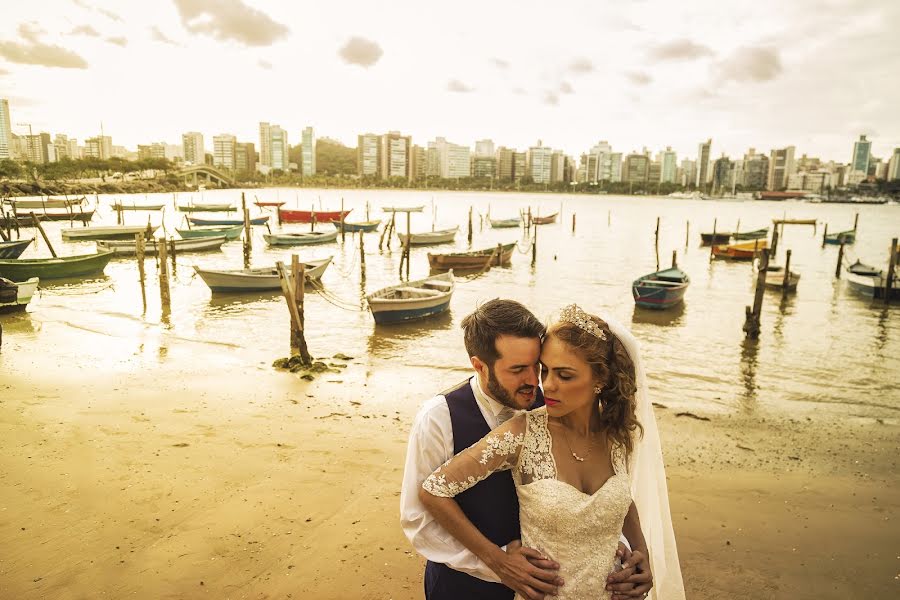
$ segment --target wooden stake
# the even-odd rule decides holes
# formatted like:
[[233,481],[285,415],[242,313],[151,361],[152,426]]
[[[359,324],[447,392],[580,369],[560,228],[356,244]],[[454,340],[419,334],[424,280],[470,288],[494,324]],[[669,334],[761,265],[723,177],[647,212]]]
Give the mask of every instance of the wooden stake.
[[891,244],[891,251],[887,275],[885,280],[884,299],[884,304],[889,304],[892,297],[894,273],[898,258],[898,238],[893,238]]
[[792,252],[791,248],[786,251],[786,255],[784,269],[785,272],[783,280],[783,286],[782,293],[784,294],[788,292],[789,284],[791,279],[790,272],[790,265]]
[[685,248],[687,249],[689,245],[690,229],[690,223],[688,219],[686,222],[686,233]]
[[316,216],[314,204],[312,205],[311,206],[311,215],[310,224],[311,228],[310,231],[313,232],[315,228],[316,222]]
[[577,213],[573,212],[572,217],[572,233],[575,233],[576,229],[576,214]]
[[411,243],[411,212],[408,211],[406,214],[407,218],[407,231],[406,254],[406,277],[409,281],[410,271],[410,265]]
[[673,250],[672,257],[672,268],[677,268],[677,250]]
[[[290,274],[282,261],[278,261],[276,265],[283,294],[287,302],[291,323],[291,339],[292,343],[291,350],[297,349],[303,363],[306,364],[311,364],[311,358],[307,349],[303,332],[303,321],[297,305],[295,291],[290,284]],[[295,333],[298,341],[298,345],[294,347]]]
[[777,249],[780,236],[778,227],[776,226],[774,229],[773,234],[771,252],[771,256],[774,258],[777,254]]
[[467,240],[469,245],[471,245],[473,237],[473,223],[472,225],[473,208],[471,205],[468,214],[468,229]]
[[858,211],[855,215],[854,222],[853,231],[856,232],[857,230],[858,222],[859,218],[859,214]]
[[33,226],[37,228],[47,245],[51,253],[54,258],[58,258],[58,257],[53,247],[38,218],[32,210],[30,213],[33,225]]
[[[822,241],[822,247],[824,248],[826,244],[826,241],[828,233],[828,226],[827,221],[824,226],[824,231]],[[777,229],[777,224],[776,227]]]
[[340,232],[342,244],[345,242],[345,232],[344,223],[345,219],[344,210],[344,200],[341,196],[340,223]]
[[709,260],[712,261],[714,257],[714,249],[717,243],[716,234],[717,222],[717,218],[714,218],[714,222],[711,242],[710,247],[710,255]]
[[365,271],[366,267],[365,262],[364,236],[364,232],[360,230],[359,234],[360,240],[359,245],[360,257],[361,275],[364,279],[365,275]]
[[252,229],[250,224],[249,209],[245,208],[243,209],[244,229],[244,240],[243,244],[244,266],[245,270],[250,268],[252,244]]
[[611,210],[608,210],[608,223],[607,221],[608,227],[611,225]]
[[165,239],[156,239],[159,268],[159,274],[161,301],[163,313],[169,312],[171,307],[171,302],[167,262],[168,258],[167,251],[167,245]]
[[[537,244],[537,233],[538,229],[535,225],[532,240],[532,260],[531,265],[533,268],[536,264]],[[529,219],[530,221],[530,214]]]
[[135,234],[136,252],[136,258],[138,267],[139,279],[141,290],[143,308],[146,312],[146,298],[145,267],[144,263],[145,253],[145,239],[142,233]]
[[840,244],[837,261],[835,272],[835,278],[840,278],[842,262],[843,261],[844,245],[844,238],[840,236]]
[[763,249],[760,261],[760,267],[758,273],[752,311],[748,305],[745,309],[745,321],[743,330],[748,338],[757,339],[760,331],[760,319],[765,281],[769,258],[769,254],[768,249]]
[[170,256],[172,264],[172,273],[174,277],[177,273],[176,260],[176,249],[175,240],[172,236],[169,241],[171,256]]

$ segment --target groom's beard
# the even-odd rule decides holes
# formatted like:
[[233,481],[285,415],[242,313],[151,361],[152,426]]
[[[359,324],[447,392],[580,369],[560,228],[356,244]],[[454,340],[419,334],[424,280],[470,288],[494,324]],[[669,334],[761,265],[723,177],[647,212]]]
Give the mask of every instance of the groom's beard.
[[[488,391],[493,399],[505,406],[516,410],[520,410],[530,408],[527,406],[521,406],[516,403],[514,395],[509,393],[500,383],[496,377],[494,369],[488,366],[489,375],[487,385]],[[534,394],[534,386],[526,385],[521,387],[516,391]]]

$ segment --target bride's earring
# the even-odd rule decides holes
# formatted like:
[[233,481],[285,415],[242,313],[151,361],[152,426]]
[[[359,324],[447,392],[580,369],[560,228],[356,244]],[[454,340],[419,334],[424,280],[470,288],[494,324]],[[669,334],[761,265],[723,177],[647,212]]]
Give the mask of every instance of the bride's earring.
[[593,389],[593,390],[595,394],[599,394],[602,390],[603,389],[601,385],[596,385]]

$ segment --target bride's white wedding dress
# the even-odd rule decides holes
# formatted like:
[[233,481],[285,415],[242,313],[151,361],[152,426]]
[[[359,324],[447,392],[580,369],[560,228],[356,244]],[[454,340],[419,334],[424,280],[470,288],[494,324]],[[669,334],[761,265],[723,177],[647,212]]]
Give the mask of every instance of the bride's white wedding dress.
[[512,418],[474,445],[458,455],[452,465],[448,462],[425,480],[423,487],[435,496],[452,497],[466,490],[497,471],[511,469],[519,500],[522,544],[539,550],[560,564],[560,575],[565,583],[559,590],[559,599],[607,599],[611,594],[605,590],[606,578],[613,570],[615,555],[624,519],[632,502],[631,484],[622,447],[613,447],[610,459],[615,472],[594,494],[588,494],[559,479],[546,409],[541,408]]

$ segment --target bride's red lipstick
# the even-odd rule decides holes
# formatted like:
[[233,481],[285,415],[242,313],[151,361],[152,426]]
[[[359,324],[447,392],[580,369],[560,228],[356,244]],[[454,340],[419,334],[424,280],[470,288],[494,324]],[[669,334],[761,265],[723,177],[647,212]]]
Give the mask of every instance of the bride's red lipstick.
[[549,397],[545,396],[544,401],[546,406],[550,407],[558,405],[561,402],[557,400]]

